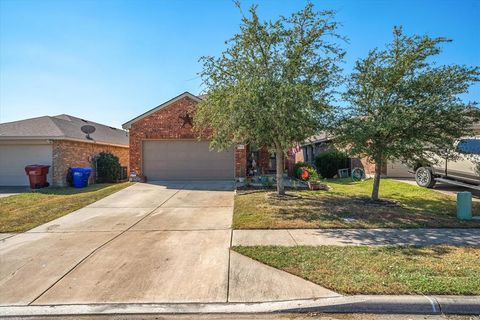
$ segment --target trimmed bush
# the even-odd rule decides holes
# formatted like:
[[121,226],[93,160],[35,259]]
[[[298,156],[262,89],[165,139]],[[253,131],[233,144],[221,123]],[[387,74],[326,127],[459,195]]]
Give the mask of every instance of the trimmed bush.
[[315,159],[315,164],[320,175],[324,178],[332,178],[338,174],[339,169],[349,168],[349,158],[345,153],[337,151],[328,151],[318,155]]
[[110,153],[102,152],[96,156],[95,160],[97,176],[97,182],[105,183],[106,182],[116,182],[120,179],[121,173],[121,166],[118,157]]

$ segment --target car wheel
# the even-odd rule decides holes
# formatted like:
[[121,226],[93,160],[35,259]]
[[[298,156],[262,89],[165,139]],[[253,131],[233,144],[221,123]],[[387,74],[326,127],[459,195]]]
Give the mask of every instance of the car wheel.
[[421,167],[416,170],[415,176],[416,184],[422,187],[430,188],[434,187],[434,186],[436,182],[431,170],[429,168],[425,167]]

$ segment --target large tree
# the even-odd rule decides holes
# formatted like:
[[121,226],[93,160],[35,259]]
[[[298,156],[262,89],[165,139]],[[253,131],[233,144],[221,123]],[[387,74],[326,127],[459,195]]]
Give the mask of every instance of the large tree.
[[338,43],[341,38],[337,33],[338,24],[334,20],[334,11],[315,11],[312,4],[306,5],[304,9],[287,17],[281,17],[274,21],[262,21],[258,18],[256,5],[251,7],[248,15],[243,14],[239,4],[236,3],[242,15],[240,32],[227,41],[225,51],[217,57],[202,57],[203,69],[201,75],[207,96],[198,106],[195,118],[195,127],[201,129],[213,129],[211,147],[222,149],[236,143],[253,144],[266,147],[276,153],[277,194],[284,194],[283,173],[283,160],[286,153],[295,143],[303,141],[320,130],[330,108],[334,88],[340,78],[340,71],[338,64],[344,54]]
[[375,164],[374,182],[371,199],[378,200],[382,164],[389,160],[398,159],[405,162],[428,158],[435,152],[451,148],[455,139],[469,134],[472,123],[478,120],[478,109],[460,99],[459,95],[465,93],[474,82],[479,81],[479,68],[453,64],[439,66],[435,64],[433,57],[441,53],[440,44],[451,41],[444,38],[433,38],[426,36],[406,36],[400,27],[395,27],[393,31],[393,42],[387,46],[385,50],[371,50],[365,59],[358,60],[349,80],[344,98],[348,105],[333,130],[338,143],[349,149],[350,154],[369,157]]

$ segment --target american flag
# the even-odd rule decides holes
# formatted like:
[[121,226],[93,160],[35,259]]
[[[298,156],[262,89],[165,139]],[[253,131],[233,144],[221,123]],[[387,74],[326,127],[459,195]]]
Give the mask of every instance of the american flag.
[[292,148],[292,153],[295,154],[301,151],[301,148],[299,143],[295,143],[297,144]]

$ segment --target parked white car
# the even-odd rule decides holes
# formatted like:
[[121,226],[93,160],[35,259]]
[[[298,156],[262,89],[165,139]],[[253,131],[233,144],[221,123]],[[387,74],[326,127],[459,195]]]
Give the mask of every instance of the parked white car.
[[449,157],[443,158],[437,158],[434,165],[417,167],[415,171],[415,178],[418,185],[423,187],[432,188],[436,182],[440,182],[458,185],[466,187],[480,190],[480,136],[474,137],[465,137],[456,142],[455,147],[455,151],[449,154]]

